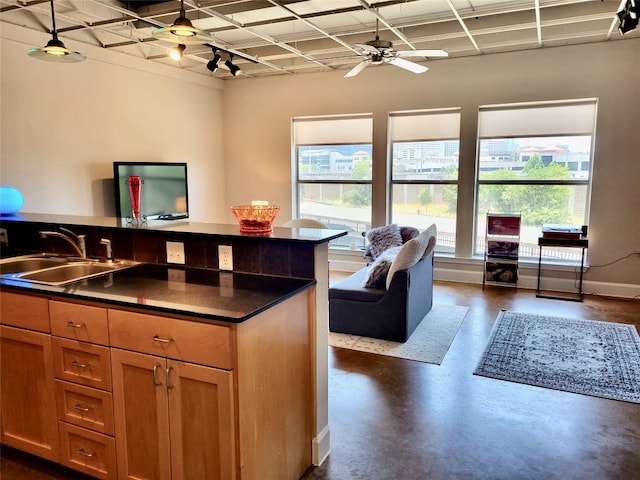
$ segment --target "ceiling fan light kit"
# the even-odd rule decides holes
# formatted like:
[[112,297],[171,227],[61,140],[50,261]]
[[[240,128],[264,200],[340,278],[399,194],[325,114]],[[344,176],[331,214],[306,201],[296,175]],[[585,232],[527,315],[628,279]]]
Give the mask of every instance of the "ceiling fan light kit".
[[41,60],[62,63],[75,63],[84,61],[86,58],[82,53],[68,49],[61,40],[58,39],[55,21],[53,0],[51,0],[52,32],[52,38],[45,47],[28,49],[27,54],[32,57]]

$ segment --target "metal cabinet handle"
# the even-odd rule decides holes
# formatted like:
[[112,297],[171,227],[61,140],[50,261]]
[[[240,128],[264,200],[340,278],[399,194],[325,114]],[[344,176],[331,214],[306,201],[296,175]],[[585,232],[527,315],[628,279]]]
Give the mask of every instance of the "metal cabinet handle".
[[95,452],[91,453],[87,452],[82,448],[78,450],[77,453],[83,456],[91,458],[92,457],[96,456],[96,454]]
[[65,324],[68,326],[74,328],[80,328],[84,327],[84,324],[80,324],[72,322],[73,321],[69,321]]
[[153,382],[155,386],[159,386],[163,384],[157,380],[157,371],[160,366],[161,368],[161,365],[155,365],[153,368]]
[[174,368],[172,367],[168,367],[165,372],[166,383],[167,389],[175,388],[174,387],[174,386],[170,384],[170,379],[169,374],[170,376],[170,371]]
[[89,365],[90,364],[80,363],[76,360],[73,360],[71,363],[71,365],[77,368],[87,368]]
[[173,340],[169,339],[165,339],[161,338],[156,335],[151,339],[154,341],[161,343],[167,344],[171,342]]
[[74,409],[84,412],[88,412],[92,409],[89,407],[83,407],[80,403],[79,405],[78,403],[74,405]]

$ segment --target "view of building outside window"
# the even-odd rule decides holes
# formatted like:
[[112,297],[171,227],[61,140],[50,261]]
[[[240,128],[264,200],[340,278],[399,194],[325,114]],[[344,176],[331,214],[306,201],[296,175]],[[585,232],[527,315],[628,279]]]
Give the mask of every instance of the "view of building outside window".
[[349,231],[347,236],[335,240],[331,245],[353,248],[361,248],[364,244],[362,233],[371,228],[372,168],[370,144],[348,145],[298,146],[297,151],[299,178],[299,189],[298,194],[301,217],[319,220],[331,228]]
[[435,251],[454,253],[456,225],[459,140],[445,141],[399,142],[392,144],[392,221],[400,225],[408,225],[423,230],[435,223],[438,229],[438,239]]
[[[581,135],[577,136],[487,139],[480,140],[477,202],[477,232],[476,253],[484,252],[485,222],[487,212],[520,213],[522,217],[520,257],[538,257],[537,240],[543,224],[572,224],[580,226],[587,223],[588,188],[590,176],[591,136]],[[544,255],[548,259],[569,260],[579,260],[581,251],[572,249],[545,249]]]
[[[537,241],[544,224],[560,224],[587,225],[592,164],[592,147],[597,105],[596,98],[538,103],[480,106],[478,116],[478,137],[468,141],[477,142],[475,193],[475,237],[473,255],[484,255],[487,213],[517,213],[522,217],[519,258],[537,258],[539,251]],[[293,123],[294,168],[296,177],[295,204],[297,217],[316,219],[333,229],[348,230],[348,235],[332,242],[331,247],[362,249],[366,243],[363,234],[372,227],[372,162],[373,122],[371,114],[346,115],[294,118]],[[385,184],[385,193],[390,201],[390,222],[423,230],[436,223],[438,231],[436,251],[455,255],[459,178],[461,109],[455,108],[391,112],[388,119],[390,181]],[[545,248],[542,255],[545,260],[579,261],[580,249]]]
[[293,124],[295,155],[295,168],[297,180],[297,213],[299,217],[315,219],[334,229],[347,230],[349,234],[331,242],[329,246],[354,249],[364,248],[364,238],[362,233],[371,228],[372,206],[372,117],[368,113],[359,115],[350,115],[294,118]]
[[[475,253],[479,255],[485,251],[486,213],[516,213],[521,215],[522,222],[519,258],[538,258],[538,239],[544,224],[558,224],[587,225],[591,174],[593,165],[592,144],[596,121],[597,99],[578,99],[564,101],[480,106],[478,120],[478,147],[476,169],[476,226]],[[545,261],[578,261],[581,253],[580,249],[564,248],[543,248],[542,257]]]
[[445,109],[397,112],[390,113],[389,124],[391,143],[391,217],[393,223],[410,226],[423,230],[435,222],[438,232],[436,252],[455,254],[457,207],[459,155],[460,110],[456,108]]

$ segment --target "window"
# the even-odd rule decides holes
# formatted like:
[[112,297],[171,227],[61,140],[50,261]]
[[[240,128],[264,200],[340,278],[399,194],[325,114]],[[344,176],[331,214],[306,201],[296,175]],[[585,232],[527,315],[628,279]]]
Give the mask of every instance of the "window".
[[460,109],[439,110],[399,112],[390,114],[389,125],[391,146],[391,221],[400,225],[410,225],[422,230],[434,223],[438,225],[438,240],[436,244],[436,251],[454,253],[455,248],[459,150]]
[[361,248],[364,244],[362,233],[371,227],[372,171],[372,115],[354,115],[293,118],[293,129],[295,184],[294,198],[298,217],[316,219],[335,229],[348,230],[348,235],[335,240],[331,243],[331,247]]
[[[595,99],[543,104],[524,104],[481,107],[479,114],[479,145],[477,162],[476,217],[476,255],[484,252],[485,220],[486,212],[509,213],[521,213],[522,219],[520,257],[538,257],[537,241],[542,225],[548,223],[587,224],[591,173],[593,161],[592,148],[597,105]],[[543,253],[547,260],[579,260],[580,252],[575,249],[545,249]]]

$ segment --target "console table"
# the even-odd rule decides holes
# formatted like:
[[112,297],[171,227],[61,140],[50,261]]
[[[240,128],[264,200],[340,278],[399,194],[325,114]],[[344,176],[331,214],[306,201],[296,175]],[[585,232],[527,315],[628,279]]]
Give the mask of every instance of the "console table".
[[[538,239],[539,253],[537,279],[537,284],[536,297],[541,298],[547,298],[583,302],[583,281],[584,265],[585,251],[588,247],[588,240],[585,236],[575,239],[553,238],[547,238],[540,236]],[[540,293],[541,266],[542,250],[545,247],[579,248],[581,249],[581,259],[578,289],[578,297],[544,295]]]

